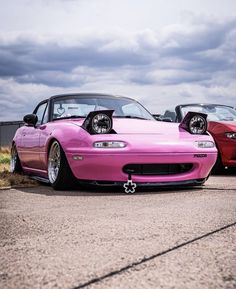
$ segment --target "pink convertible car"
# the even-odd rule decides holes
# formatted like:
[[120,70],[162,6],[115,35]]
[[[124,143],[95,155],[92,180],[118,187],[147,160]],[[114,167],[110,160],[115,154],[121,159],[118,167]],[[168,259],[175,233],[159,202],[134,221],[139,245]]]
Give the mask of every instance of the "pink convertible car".
[[131,193],[135,191],[136,185],[153,186],[202,185],[206,180],[217,158],[217,151],[213,138],[208,134],[207,129],[206,115],[201,113],[188,113],[180,124],[175,123],[159,122],[140,104],[133,99],[101,94],[68,94],[54,96],[39,103],[32,114],[28,114],[24,118],[25,125],[17,130],[12,143],[11,172],[17,172],[22,171],[43,181],[50,182],[54,189],[66,189],[76,181],[99,185],[124,185],[125,191]]

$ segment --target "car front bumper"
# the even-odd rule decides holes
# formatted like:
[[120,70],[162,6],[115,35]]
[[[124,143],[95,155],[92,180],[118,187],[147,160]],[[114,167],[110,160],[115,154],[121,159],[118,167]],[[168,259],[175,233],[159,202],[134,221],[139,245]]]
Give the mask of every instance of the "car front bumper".
[[221,144],[220,149],[222,156],[221,154],[222,161],[224,166],[232,167],[236,167],[236,140],[234,139],[230,139]]
[[99,152],[95,153],[67,152],[66,154],[69,164],[74,175],[77,179],[98,182],[126,182],[128,178],[128,174],[123,171],[123,167],[128,164],[179,164],[188,163],[193,164],[192,169],[186,172],[167,175],[139,175],[131,174],[132,180],[137,183],[150,184],[156,185],[159,184],[167,185],[171,183],[175,184],[177,182],[193,182],[207,178],[216,160],[217,156],[217,152],[211,152],[198,154],[194,153],[138,153],[140,154],[132,153],[122,153],[118,152],[106,153]]

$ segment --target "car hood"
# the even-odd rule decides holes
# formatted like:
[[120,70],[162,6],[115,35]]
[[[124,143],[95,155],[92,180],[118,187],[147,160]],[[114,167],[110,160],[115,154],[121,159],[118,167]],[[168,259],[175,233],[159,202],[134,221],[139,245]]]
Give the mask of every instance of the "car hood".
[[162,134],[175,133],[179,133],[179,124],[173,123],[161,122],[149,120],[131,119],[113,119],[113,128],[117,133],[122,134]]
[[209,129],[218,125],[222,127],[223,126],[229,131],[236,131],[236,121],[210,121],[209,124]]
[[[167,135],[171,133],[172,134],[179,134],[179,124],[175,123],[166,122],[162,122],[150,120],[135,119],[131,119],[127,118],[128,119],[120,118],[113,118],[113,129],[119,134],[165,134]],[[84,120],[71,120],[72,123],[78,126],[82,125]]]
[[[174,123],[158,121],[134,119],[129,119],[113,118],[113,128],[117,134],[112,135],[112,140],[123,141],[129,143],[128,147],[134,152],[142,152],[147,149],[150,152],[156,152],[158,147],[159,153],[194,152],[199,150],[194,143],[196,141],[204,140],[209,140],[213,141],[213,138],[209,135],[195,135],[191,134],[179,127],[179,123]],[[82,134],[83,138],[80,142],[81,147],[89,148],[88,142],[111,140],[111,134],[102,134],[90,135],[89,140],[86,137],[86,135],[83,130]],[[72,119],[70,120],[58,120],[58,123],[62,121],[79,127],[84,123],[84,119]],[[210,148],[206,151],[215,152],[215,148]]]

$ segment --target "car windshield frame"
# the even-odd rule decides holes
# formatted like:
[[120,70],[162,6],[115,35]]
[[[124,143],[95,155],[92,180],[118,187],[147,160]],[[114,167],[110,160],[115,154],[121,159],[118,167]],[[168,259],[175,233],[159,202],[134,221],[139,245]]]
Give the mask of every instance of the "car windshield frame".
[[[179,107],[179,111],[181,115],[181,119],[183,119],[185,115],[186,115],[188,111],[199,112],[204,113],[208,115],[207,120],[210,121],[236,121],[236,110],[231,106],[224,105],[210,104],[191,104],[187,105],[180,105]],[[194,108],[195,107],[198,109],[194,110]],[[190,108],[191,109],[186,109],[186,108]]]
[[[51,106],[50,119],[53,121],[62,119],[79,118],[86,118],[90,111],[109,110],[114,110],[113,118],[132,118],[150,120],[155,120],[151,113],[137,101],[130,98],[122,97],[110,97],[106,95],[103,96],[89,95],[89,97],[86,95],[78,95],[80,96],[72,95],[64,95],[66,96],[56,97],[51,99]],[[136,109],[135,112],[130,108]],[[126,106],[126,112],[123,110]]]

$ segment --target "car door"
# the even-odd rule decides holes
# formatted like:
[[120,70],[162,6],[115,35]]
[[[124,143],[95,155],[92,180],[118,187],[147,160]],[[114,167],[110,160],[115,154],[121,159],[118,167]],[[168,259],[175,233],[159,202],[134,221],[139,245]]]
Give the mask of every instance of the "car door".
[[39,143],[39,168],[42,170],[47,171],[47,142],[49,137],[52,132],[52,125],[50,130],[50,125],[48,124],[49,118],[49,103],[48,103],[42,120],[41,123],[38,128],[40,130]]
[[22,165],[25,167],[32,169],[40,169],[40,135],[41,131],[40,128],[46,109],[48,104],[47,101],[46,102],[40,103],[36,108],[33,113],[36,114],[38,118],[38,120],[35,126],[26,125],[22,135],[22,140],[23,152],[22,150],[23,158],[22,156],[23,161]]

